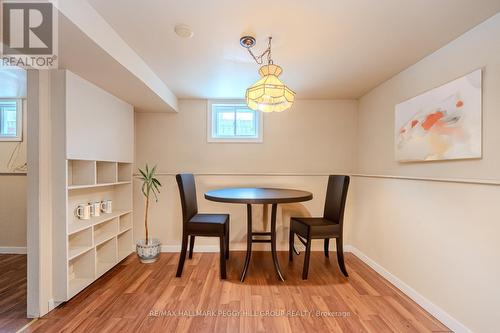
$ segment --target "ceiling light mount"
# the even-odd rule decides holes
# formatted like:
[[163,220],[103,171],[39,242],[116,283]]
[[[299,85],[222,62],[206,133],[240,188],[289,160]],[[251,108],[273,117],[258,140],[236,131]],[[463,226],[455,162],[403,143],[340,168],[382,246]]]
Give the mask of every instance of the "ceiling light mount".
[[267,55],[267,60],[268,64],[273,64],[273,62],[271,58],[271,45],[272,37],[268,37],[268,46],[265,51],[261,54],[257,56],[251,51],[251,48],[256,44],[256,40],[255,37],[251,36],[244,36],[240,38],[240,45],[247,49],[249,53],[253,58],[256,62],[258,64],[263,64],[263,60],[265,55]]
[[252,36],[244,36],[240,38],[240,45],[243,47],[248,49],[252,47],[256,44],[256,39]]

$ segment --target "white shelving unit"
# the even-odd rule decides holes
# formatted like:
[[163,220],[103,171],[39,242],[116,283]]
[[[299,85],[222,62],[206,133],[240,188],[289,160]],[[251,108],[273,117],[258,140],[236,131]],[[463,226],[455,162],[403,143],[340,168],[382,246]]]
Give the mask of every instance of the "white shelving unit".
[[[62,264],[67,277],[65,283],[61,285],[58,293],[64,302],[70,299],[133,252],[132,190],[132,164],[121,162],[74,160],[66,160],[67,182],[65,194],[66,198],[66,228],[65,243],[66,255]],[[106,214],[102,212],[100,216],[84,220],[80,219],[76,216],[75,211],[78,205],[104,200],[112,200],[113,212]]]
[[[56,305],[67,301],[93,282],[133,251],[133,206],[132,181],[134,154],[134,107],[67,70],[50,70],[51,148],[51,195],[53,227],[51,231],[53,256],[52,272],[53,300]],[[104,200],[112,200],[112,212],[84,220],[75,216],[75,211],[78,205],[99,202]]]

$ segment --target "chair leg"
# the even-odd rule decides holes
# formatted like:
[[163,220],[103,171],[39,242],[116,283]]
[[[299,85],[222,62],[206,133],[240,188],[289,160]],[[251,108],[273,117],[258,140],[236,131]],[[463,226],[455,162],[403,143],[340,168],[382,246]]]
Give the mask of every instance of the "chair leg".
[[325,239],[324,240],[324,251],[325,257],[329,258],[329,239],[327,238]]
[[185,260],[186,256],[188,241],[188,234],[184,233],[183,232],[182,245],[181,252],[180,254],[178,266],[177,270],[176,277],[181,277]]
[[291,228],[289,234],[289,262],[291,262],[293,261],[294,243],[294,233]]
[[225,251],[225,238],[222,234],[220,238],[220,273],[221,279],[226,279],[226,261],[225,256],[226,252]]
[[189,254],[188,258],[191,259],[192,259],[193,253],[194,244],[195,240],[195,236],[193,235],[192,235],[188,238],[190,238],[189,247]]
[[309,264],[310,258],[311,246],[312,240],[309,238],[307,238],[306,248],[305,253],[304,263],[302,277],[303,280],[307,280],[308,276]]
[[225,239],[226,243],[225,245],[225,249],[226,255],[225,253],[226,259],[226,260],[229,259],[230,252],[229,251],[229,238],[230,240],[229,221],[226,226],[226,232]]
[[345,265],[344,261],[343,248],[343,242],[342,237],[336,239],[337,256],[338,262],[340,269],[345,277],[348,277],[348,274]]

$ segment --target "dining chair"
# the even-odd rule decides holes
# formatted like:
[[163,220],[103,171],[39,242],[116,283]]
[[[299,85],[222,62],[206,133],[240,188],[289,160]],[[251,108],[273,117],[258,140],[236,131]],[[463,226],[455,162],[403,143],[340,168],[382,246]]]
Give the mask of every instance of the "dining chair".
[[226,265],[225,261],[229,258],[229,224],[230,218],[229,214],[206,214],[198,213],[195,180],[193,174],[184,173],[175,175],[178,184],[180,195],[182,210],[183,221],[182,236],[182,247],[177,270],[176,277],[181,277],[185,260],[188,244],[189,237],[189,259],[191,259],[193,254],[193,249],[196,236],[220,237],[220,273],[221,279],[226,279]]
[[348,275],[344,262],[343,247],[343,220],[347,194],[350,180],[349,176],[339,175],[330,175],[328,181],[323,217],[291,217],[289,240],[289,261],[293,261],[294,243],[295,233],[299,239],[306,247],[305,253],[302,279],[306,280],[308,275],[311,247],[311,243],[313,239],[324,239],[324,255],[329,258],[329,241],[332,237],[336,239],[337,258],[340,269],[346,278]]

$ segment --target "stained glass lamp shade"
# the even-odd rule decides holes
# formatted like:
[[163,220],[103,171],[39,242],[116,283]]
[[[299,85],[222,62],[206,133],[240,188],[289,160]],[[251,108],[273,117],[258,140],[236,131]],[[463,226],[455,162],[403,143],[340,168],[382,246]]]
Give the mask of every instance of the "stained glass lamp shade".
[[269,64],[261,67],[259,71],[261,78],[246,90],[246,101],[249,108],[255,110],[259,110],[263,112],[281,112],[291,107],[294,101],[295,93],[284,84],[278,77],[282,72],[282,67],[273,64]]

